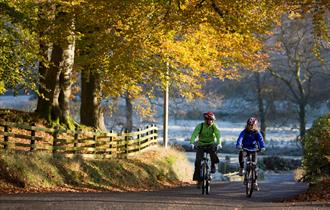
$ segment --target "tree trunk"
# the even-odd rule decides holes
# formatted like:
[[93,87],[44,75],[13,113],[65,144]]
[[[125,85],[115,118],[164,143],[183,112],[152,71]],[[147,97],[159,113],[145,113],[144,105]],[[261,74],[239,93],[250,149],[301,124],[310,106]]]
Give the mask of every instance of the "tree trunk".
[[260,80],[260,73],[257,73],[255,74],[256,78],[257,95],[258,101],[258,106],[260,122],[261,131],[264,138],[265,140],[266,138],[266,120],[264,107],[264,103],[262,93],[262,88]]
[[52,54],[53,46],[52,44],[43,40],[46,35],[47,37],[47,32],[45,32],[50,30],[50,23],[48,17],[55,12],[54,7],[50,4],[45,2],[41,3],[39,2],[38,24],[39,34],[39,43],[40,49],[39,53],[42,58],[39,64],[39,91],[38,98],[37,107],[35,111],[40,117],[48,120],[50,116],[51,104],[49,96],[49,90],[47,86],[49,81],[55,78],[49,78],[50,64],[52,58]]
[[304,101],[301,101],[299,104],[299,120],[300,124],[299,128],[300,132],[300,137],[303,137],[305,135],[306,129],[306,112],[305,114],[306,105]]
[[75,45],[75,36],[71,30],[71,34],[67,37],[67,45],[63,52],[62,56],[62,60],[59,67],[60,69],[60,76],[59,83],[60,81],[59,103],[60,111],[61,109],[60,116],[61,122],[67,125],[70,129],[73,128],[72,119],[70,113],[70,106],[71,86],[72,84],[70,79],[72,74],[74,61]]
[[93,72],[89,69],[83,69],[81,77],[81,98],[80,119],[80,123],[84,125],[96,128],[103,130],[107,130],[105,126],[104,121],[103,111],[101,107],[100,86],[99,75],[95,72]]
[[[70,104],[69,106],[71,91],[71,83],[70,79],[73,67],[74,59],[75,43],[74,24],[73,17],[70,17],[68,13],[61,12],[56,15],[54,22],[55,24],[57,19],[67,20],[69,24],[64,28],[66,36],[62,39],[56,40],[52,50],[49,69],[41,61],[39,69],[41,75],[39,88],[41,95],[39,98],[36,112],[42,117],[48,120],[49,122],[56,121],[67,125],[70,129],[73,128],[72,118],[70,116]],[[40,43],[41,52],[43,57],[46,58],[48,50],[46,43]],[[42,38],[43,31],[39,32]]]
[[[45,97],[49,94],[48,93],[46,86],[47,82],[46,84],[47,73],[49,70],[46,64],[45,63],[47,59],[48,61],[48,46],[44,43],[40,43],[40,47],[41,55],[42,56],[44,60],[39,63],[39,92],[37,104],[37,107],[35,111],[39,116],[45,119],[47,119],[49,112],[50,109],[49,104],[50,106],[49,99]],[[50,56],[49,59],[50,61]]]
[[46,87],[47,91],[46,98],[49,99],[48,102],[48,111],[47,116],[45,116],[47,120],[52,121],[61,119],[60,118],[60,111],[58,99],[59,95],[59,84],[60,70],[59,65],[62,60],[62,55],[63,51],[61,47],[58,45],[54,45],[51,57],[51,62],[49,70],[45,79]]
[[125,96],[126,106],[126,128],[128,132],[131,132],[133,129],[133,107],[131,99],[129,93],[127,92]]

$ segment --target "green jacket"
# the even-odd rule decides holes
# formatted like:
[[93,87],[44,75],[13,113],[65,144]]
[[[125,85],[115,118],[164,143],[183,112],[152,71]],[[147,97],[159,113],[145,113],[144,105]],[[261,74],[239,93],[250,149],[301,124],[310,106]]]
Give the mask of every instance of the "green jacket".
[[[220,144],[221,142],[220,136],[220,132],[216,124],[214,123],[209,126],[204,122],[197,125],[193,132],[190,140],[190,144],[193,144],[197,136],[199,136],[198,145],[201,146],[210,145],[215,143]],[[202,126],[203,123],[203,128]],[[216,137],[216,142],[215,140]],[[202,131],[201,129],[202,127]]]

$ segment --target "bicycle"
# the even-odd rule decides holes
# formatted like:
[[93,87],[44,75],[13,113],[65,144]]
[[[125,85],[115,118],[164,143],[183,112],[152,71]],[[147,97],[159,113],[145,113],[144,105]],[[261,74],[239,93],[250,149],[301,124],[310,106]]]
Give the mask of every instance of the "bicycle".
[[202,194],[209,194],[210,192],[211,173],[210,169],[209,160],[209,153],[206,151],[204,151],[203,157],[201,163],[200,172],[200,176],[202,180],[202,184],[201,188],[202,190]]
[[251,197],[253,192],[255,183],[256,183],[257,177],[256,166],[256,162],[253,162],[251,157],[253,153],[255,153],[258,151],[251,151],[244,149],[243,148],[244,166],[245,170],[244,175],[244,179],[243,184],[245,185],[246,191],[246,195],[247,197]]

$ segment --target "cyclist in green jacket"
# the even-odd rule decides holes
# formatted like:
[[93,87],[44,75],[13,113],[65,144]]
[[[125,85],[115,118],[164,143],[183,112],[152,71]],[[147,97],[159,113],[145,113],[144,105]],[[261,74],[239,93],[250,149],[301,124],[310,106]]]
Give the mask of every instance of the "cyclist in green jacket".
[[194,148],[194,142],[198,135],[198,141],[196,155],[195,164],[195,168],[193,178],[194,181],[200,182],[200,167],[203,156],[204,150],[210,154],[211,164],[211,173],[215,173],[215,164],[220,162],[215,151],[223,147],[221,145],[220,132],[215,122],[215,117],[212,112],[208,112],[203,114],[205,122],[198,124],[194,130],[191,137],[190,142],[192,148]]

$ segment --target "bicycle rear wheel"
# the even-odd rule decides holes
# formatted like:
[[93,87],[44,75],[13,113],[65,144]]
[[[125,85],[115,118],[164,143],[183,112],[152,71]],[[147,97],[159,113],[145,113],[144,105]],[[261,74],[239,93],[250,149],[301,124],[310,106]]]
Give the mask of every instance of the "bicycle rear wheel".
[[254,173],[254,172],[249,166],[246,171],[246,176],[245,174],[246,182],[246,195],[247,197],[251,197],[253,192],[253,187],[255,180],[253,177],[255,176]]

